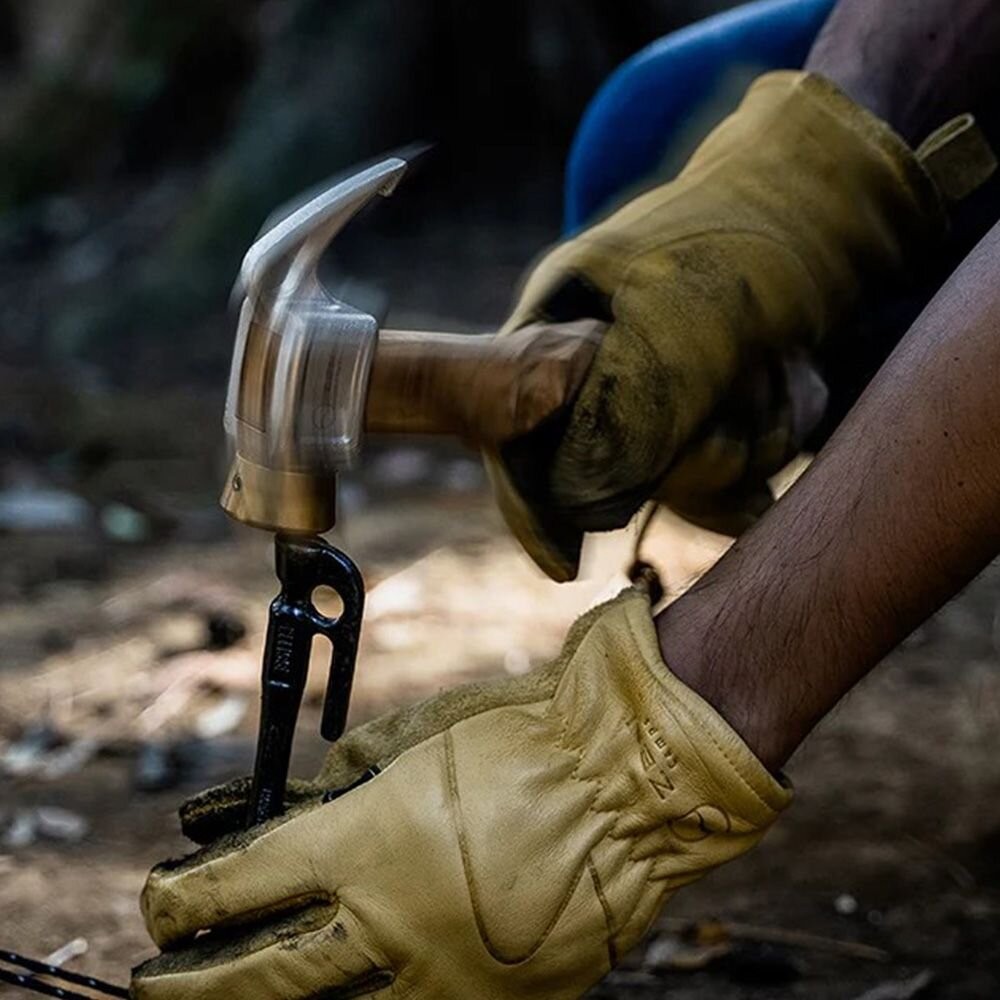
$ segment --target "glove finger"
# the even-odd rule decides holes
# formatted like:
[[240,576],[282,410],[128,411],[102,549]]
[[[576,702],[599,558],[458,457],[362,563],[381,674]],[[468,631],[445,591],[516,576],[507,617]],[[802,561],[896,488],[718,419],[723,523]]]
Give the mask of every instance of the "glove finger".
[[784,366],[780,358],[768,355],[748,373],[746,395],[748,399],[747,433],[750,443],[750,449],[747,478],[760,481],[776,473],[794,456],[798,446],[793,442],[792,423],[792,409]]
[[386,958],[374,944],[359,918],[345,905],[335,899],[326,905],[254,931],[240,933],[224,932],[208,935],[181,951],[164,953],[135,969],[130,989],[134,1000],[218,1000],[221,996],[246,1000],[302,1000],[306,998],[377,996],[391,985],[394,975]]
[[750,450],[748,478],[759,480],[775,475],[800,453],[807,438],[823,418],[829,398],[827,386],[808,353],[801,350],[765,360],[756,370],[751,407],[752,423],[756,428]]
[[307,807],[246,832],[228,836],[178,862],[165,862],[152,870],[142,891],[141,907],[149,934],[158,946],[165,949],[194,938],[199,932],[225,926],[250,923],[266,915],[277,915],[294,905],[300,907],[330,903],[330,893],[315,879],[309,856],[327,839],[325,826],[331,823],[326,807]]
[[709,496],[732,488],[745,477],[749,463],[750,450],[748,444],[726,426],[719,424],[710,430],[705,437],[690,445],[670,470],[657,492],[657,498],[669,502],[674,498],[689,496]]
[[[556,582],[568,582],[577,576],[586,526],[576,522],[572,512],[556,506],[549,488],[549,474],[552,454],[566,424],[561,416],[538,428],[531,434],[505,443],[499,451],[483,450],[482,459],[497,506],[508,528],[526,553],[544,573]],[[551,447],[539,447],[543,437]],[[620,523],[628,523],[628,515]]]
[[[435,755],[422,755],[417,747],[408,767],[394,766],[336,800],[322,805],[311,802],[256,828],[223,838],[184,859],[161,864],[151,871],[139,901],[150,937],[162,950],[179,946],[201,932],[258,923],[265,919],[273,923],[290,914],[333,904],[348,873],[364,872],[376,865],[385,846],[385,836],[373,836],[373,831],[393,823],[388,808],[412,796],[412,787],[434,786]],[[443,799],[432,806],[446,812],[447,802]],[[430,805],[423,798],[420,807]]]
[[758,494],[768,473],[761,468],[776,460],[777,452],[787,450],[789,411],[769,366],[760,362],[744,371],[716,412],[697,436],[686,445],[664,478],[655,496],[695,523],[704,525],[706,518],[716,523],[722,518],[730,524],[744,500],[759,510]]
[[736,538],[753,525],[773,505],[773,495],[765,477],[760,474],[750,461],[751,449],[730,427],[719,426],[688,450],[656,491],[655,498],[669,507],[690,523],[707,530]]
[[763,357],[747,368],[701,434],[685,448],[657,491],[655,496],[694,524],[735,536],[753,524],[768,508],[773,500],[767,481],[793,459],[825,407],[827,395],[823,381],[805,353],[780,359]]
[[790,404],[792,436],[796,451],[800,451],[811,434],[819,425],[825,416],[830,398],[830,392],[826,382],[818,368],[805,352],[787,356],[784,362],[784,370]]
[[504,335],[534,323],[565,323],[580,320],[598,320],[609,324],[613,319],[610,289],[595,280],[595,271],[599,270],[600,253],[585,240],[571,240],[552,249],[531,269],[514,309],[499,333]]

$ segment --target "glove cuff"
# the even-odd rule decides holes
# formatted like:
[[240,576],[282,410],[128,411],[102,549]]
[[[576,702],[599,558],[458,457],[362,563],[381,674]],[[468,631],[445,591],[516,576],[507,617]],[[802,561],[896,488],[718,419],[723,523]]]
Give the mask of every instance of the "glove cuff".
[[946,223],[946,208],[970,195],[989,179],[998,167],[992,148],[971,114],[963,114],[941,124],[915,150],[885,121],[857,103],[831,81],[819,75],[805,72],[776,71],[760,77],[751,87],[747,95],[776,86],[786,88],[790,84],[816,105],[816,113],[834,118],[840,125],[855,133],[896,175],[900,184],[911,191],[919,207],[932,220],[939,224]]
[[[865,158],[880,161],[884,169],[891,173],[896,183],[913,201],[913,206],[934,226],[945,226],[947,222],[943,199],[931,176],[924,168],[913,149],[888,123],[855,101],[827,78],[807,72],[778,71],[761,76],[748,90],[748,99],[757,91],[777,86],[783,89],[790,87],[810,106],[809,113],[814,116],[818,130],[836,130],[838,155],[846,162]],[[847,134],[853,134],[858,142],[857,148],[851,151],[843,144]]]
[[[661,859],[679,884],[752,848],[793,798],[788,781],[774,777],[717,711],[675,676],[663,662],[647,596],[636,590],[628,590],[580,623],[590,627],[576,646],[553,701],[552,711],[563,718],[562,745],[580,758],[574,776],[595,786],[594,810],[615,815],[614,836],[637,841],[636,854]],[[683,845],[684,863],[677,866],[679,845]]]

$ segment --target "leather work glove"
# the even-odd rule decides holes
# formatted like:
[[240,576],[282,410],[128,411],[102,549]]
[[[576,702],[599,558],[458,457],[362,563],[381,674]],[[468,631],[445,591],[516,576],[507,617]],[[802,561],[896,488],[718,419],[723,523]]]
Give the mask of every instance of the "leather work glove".
[[[402,753],[376,777],[325,804],[321,792],[332,777],[346,775],[342,758],[286,816],[249,831],[227,836],[185,860],[160,866],[150,876],[141,901],[148,929],[164,953],[135,970],[131,994],[138,1000],[249,1000],[372,996],[431,1000],[577,998],[639,940],[672,892],[754,846],[791,798],[714,710],[676,678],[662,662],[647,597],[632,589],[576,622],[557,661],[531,676],[452,692],[443,708],[434,700],[390,724]],[[213,808],[211,795],[200,802],[201,822]],[[215,793],[216,805],[236,791]]]
[[[813,396],[822,411],[823,388],[811,368],[811,351],[843,327],[865,295],[900,283],[946,230],[945,202],[979,185],[995,165],[968,115],[948,124],[915,154],[891,128],[820,77],[800,72],[767,73],[752,85],[739,108],[709,135],[677,178],[634,199],[605,220],[556,247],[532,270],[504,333],[537,323],[561,324],[587,317],[606,321],[606,334],[575,401],[560,418],[485,455],[507,523],[541,568],[558,581],[576,576],[583,532],[621,528],[644,501],[655,496],[695,523],[734,535],[749,525],[772,501],[766,480],[793,458],[818,414],[803,414],[802,400]],[[968,158],[955,153],[964,146],[973,148],[971,173]]]

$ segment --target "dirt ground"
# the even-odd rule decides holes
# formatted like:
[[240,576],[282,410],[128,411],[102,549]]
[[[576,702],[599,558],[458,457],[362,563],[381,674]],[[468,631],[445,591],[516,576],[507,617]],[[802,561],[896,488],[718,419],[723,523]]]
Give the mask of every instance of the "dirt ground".
[[[995,632],[1000,572],[994,567],[899,650],[817,732],[788,768],[799,792],[796,805],[757,852],[677,896],[649,940],[592,994],[601,998],[794,998],[889,1000],[916,996],[942,1000],[1000,997],[1000,673]],[[45,720],[70,747],[89,735],[98,747],[83,765],[60,776],[25,773],[0,778],[7,839],[0,851],[0,946],[43,957],[75,938],[86,939],[86,952],[67,966],[124,983],[129,966],[150,954],[135,901],[149,865],[185,850],[173,813],[187,792],[248,770],[252,754],[256,676],[264,613],[274,587],[266,541],[251,531],[223,528],[212,544],[178,542],[117,552],[98,580],[37,580],[0,609],[4,659],[0,674],[0,751],[9,752],[30,725]],[[340,540],[364,568],[370,595],[353,711],[355,721],[467,677],[526,670],[556,649],[566,623],[605,590],[629,543],[625,536],[605,542],[592,558],[589,581],[561,588],[542,580],[503,532],[469,461],[414,452],[386,457],[389,469],[442,461],[455,487],[448,494],[362,505],[347,517]],[[720,549],[716,540],[684,534],[662,520],[650,548],[675,591],[705,567]],[[86,820],[83,836],[11,844],[8,823],[37,806],[56,806]],[[317,669],[310,704],[301,721],[294,769],[306,774],[322,754],[316,705],[322,679]],[[5,565],[45,562],[52,540],[2,538]],[[155,748],[169,748],[175,768],[159,792],[138,791],[137,776],[156,762]],[[221,618],[245,626],[244,637],[206,644],[204,622]]]

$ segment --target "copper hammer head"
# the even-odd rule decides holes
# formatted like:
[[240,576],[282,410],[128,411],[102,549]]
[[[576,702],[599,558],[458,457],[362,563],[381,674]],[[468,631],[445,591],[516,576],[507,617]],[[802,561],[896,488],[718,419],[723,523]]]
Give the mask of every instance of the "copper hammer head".
[[374,198],[391,194],[411,162],[402,155],[390,156],[335,183],[292,211],[273,216],[244,258],[236,291],[242,302],[225,412],[225,429],[234,457],[220,503],[229,515],[245,523],[270,530],[313,534],[328,530],[335,521],[335,473],[351,464],[360,446],[366,393],[378,332],[376,318],[332,297],[318,280],[317,267],[324,250],[351,219]]

